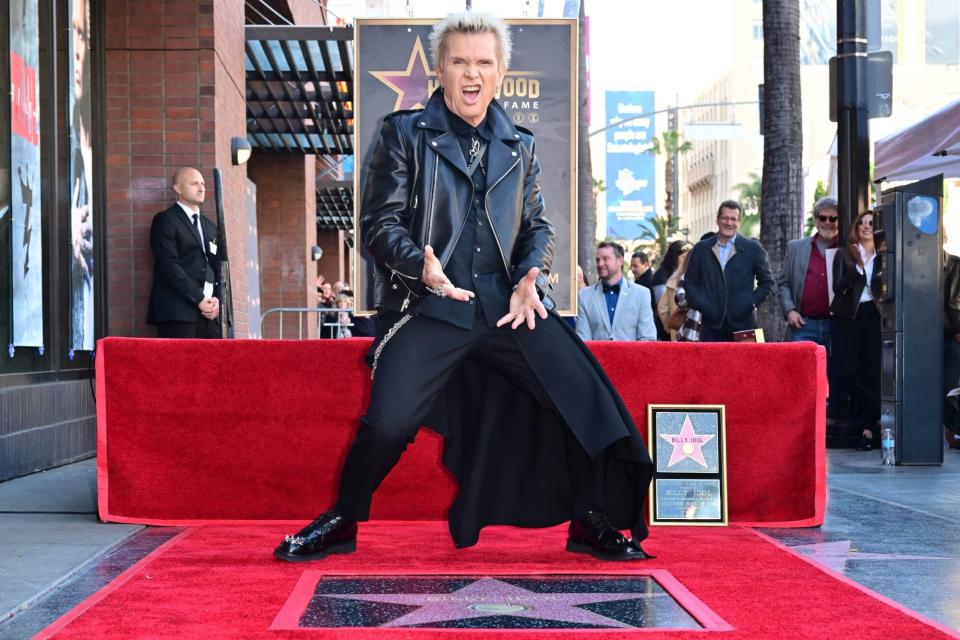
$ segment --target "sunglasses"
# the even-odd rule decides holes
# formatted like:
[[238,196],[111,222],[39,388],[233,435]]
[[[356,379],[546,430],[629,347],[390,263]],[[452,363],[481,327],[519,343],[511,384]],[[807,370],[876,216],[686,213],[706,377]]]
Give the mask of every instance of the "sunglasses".
[[818,215],[817,217],[820,222],[829,222],[833,223],[837,222],[839,216]]
[[871,220],[860,220],[858,223],[859,226],[862,226],[873,227],[873,221]]

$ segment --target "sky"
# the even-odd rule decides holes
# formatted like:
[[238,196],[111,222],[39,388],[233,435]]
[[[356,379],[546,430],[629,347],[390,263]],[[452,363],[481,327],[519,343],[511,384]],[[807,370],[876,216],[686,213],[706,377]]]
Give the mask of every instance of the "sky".
[[[730,31],[730,0],[585,0],[590,29],[591,123],[601,122],[604,116],[604,92],[610,90],[656,90],[658,108],[672,104],[679,93],[681,99],[695,97],[712,81],[724,73],[730,65],[730,42],[717,35]],[[373,0],[366,2],[351,0],[330,0],[331,9],[349,19],[362,16],[403,17],[408,15],[408,0]],[[473,8],[509,18],[523,17],[525,9],[530,17],[536,16],[540,0],[485,0],[473,0]],[[409,6],[414,18],[434,18],[465,8],[463,0],[410,0]],[[561,17],[563,0],[544,0],[545,17]],[[677,40],[703,44],[693,49],[678,47]]]

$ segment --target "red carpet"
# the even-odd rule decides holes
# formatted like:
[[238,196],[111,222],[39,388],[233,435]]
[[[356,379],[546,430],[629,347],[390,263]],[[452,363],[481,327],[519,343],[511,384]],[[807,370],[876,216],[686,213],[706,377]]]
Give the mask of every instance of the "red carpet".
[[[161,524],[290,520],[312,518],[331,503],[339,467],[369,393],[370,375],[362,361],[369,340],[279,341],[236,340],[208,341],[107,338],[99,342],[97,355],[98,476],[100,517],[107,521]],[[642,435],[646,433],[647,404],[726,404],[730,521],[775,526],[810,526],[822,523],[825,491],[825,351],[812,343],[771,344],[597,343],[589,344],[621,394]],[[456,488],[440,462],[440,440],[423,430],[375,496],[372,513],[376,519],[443,520]]]
[[[455,551],[442,523],[380,523],[363,525],[357,554],[295,565],[274,560],[269,553],[282,534],[298,526],[206,526],[187,530],[40,634],[38,638],[325,638],[398,640],[436,638],[491,640],[523,638],[550,640],[586,637],[655,639],[722,638],[733,640],[783,638],[802,640],[840,638],[864,640],[886,638],[934,639],[958,636],[818,567],[747,528],[655,528],[645,547],[659,558],[637,564],[610,564],[563,552],[563,527],[533,532],[507,528],[487,528],[476,547]],[[534,630],[518,631],[411,629],[323,629],[278,632],[269,630],[306,571],[336,574],[622,574],[666,571],[716,616],[715,624],[725,623],[732,629],[717,637],[717,631]]]

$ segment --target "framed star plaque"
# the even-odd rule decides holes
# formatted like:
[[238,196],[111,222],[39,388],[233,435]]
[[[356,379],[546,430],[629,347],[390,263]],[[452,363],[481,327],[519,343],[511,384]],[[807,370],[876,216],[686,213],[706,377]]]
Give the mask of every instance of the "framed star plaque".
[[648,405],[648,442],[655,469],[649,498],[651,524],[668,525],[726,525],[728,520],[725,437],[725,407],[721,405]]

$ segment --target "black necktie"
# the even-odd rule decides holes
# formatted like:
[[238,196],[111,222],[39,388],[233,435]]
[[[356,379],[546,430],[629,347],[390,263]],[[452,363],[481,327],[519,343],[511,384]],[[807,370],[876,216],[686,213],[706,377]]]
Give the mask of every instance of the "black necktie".
[[609,285],[605,283],[602,283],[602,287],[605,294],[613,292],[619,294],[621,286],[619,282],[613,285]]
[[199,242],[202,250],[202,254],[205,262],[209,262],[208,261],[206,253],[206,248],[202,245],[204,245],[204,241],[201,230],[199,220],[199,214],[194,213],[192,216],[195,230],[196,230]]

